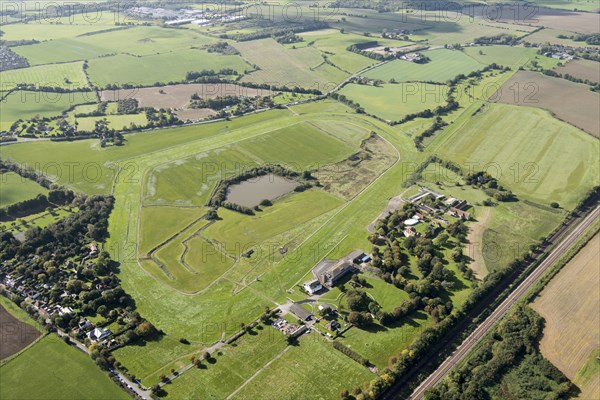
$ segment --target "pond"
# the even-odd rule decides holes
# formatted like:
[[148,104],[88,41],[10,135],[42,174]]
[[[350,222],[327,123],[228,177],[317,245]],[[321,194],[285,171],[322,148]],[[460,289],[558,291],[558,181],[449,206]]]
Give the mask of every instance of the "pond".
[[265,175],[249,179],[238,184],[230,186],[226,197],[226,201],[232,203],[251,208],[260,204],[261,201],[265,199],[272,200],[294,190],[298,186],[298,182],[273,174]]

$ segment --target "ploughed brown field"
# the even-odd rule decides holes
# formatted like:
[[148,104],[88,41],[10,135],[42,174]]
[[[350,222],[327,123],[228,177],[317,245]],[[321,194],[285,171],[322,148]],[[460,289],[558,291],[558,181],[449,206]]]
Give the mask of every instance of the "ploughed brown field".
[[598,111],[600,107],[600,94],[589,90],[587,85],[574,83],[561,78],[550,77],[537,72],[527,71],[519,71],[505,83],[497,93],[497,98],[491,97],[497,102],[522,106],[535,107],[550,111],[554,116],[596,137],[600,137],[600,124],[598,118]]
[[35,341],[41,334],[37,329],[32,326],[17,319],[11,314],[0,304],[0,359],[3,359],[12,355],[15,354]]
[[[562,371],[568,378],[573,380],[589,359],[592,354],[600,348],[600,334],[598,330],[600,323],[600,316],[598,309],[600,302],[600,293],[598,289],[598,283],[600,279],[600,236],[597,235],[556,275],[531,306],[545,318],[545,325],[540,345],[540,349],[543,355]],[[600,394],[600,380],[598,376],[594,376],[586,382],[577,383],[582,391],[580,398],[585,399],[596,399]]]
[[593,61],[589,60],[580,59],[571,61],[562,66],[556,67],[554,70],[559,73],[564,74],[569,74],[577,78],[581,79],[585,79],[589,80],[593,82],[600,82],[600,62]]

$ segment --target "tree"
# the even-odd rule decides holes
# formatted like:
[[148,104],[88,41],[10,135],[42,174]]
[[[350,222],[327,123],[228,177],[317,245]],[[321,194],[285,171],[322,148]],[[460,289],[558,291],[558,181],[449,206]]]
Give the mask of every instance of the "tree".
[[370,325],[372,322],[372,318],[370,314],[365,312],[356,312],[354,311],[349,314],[348,319],[349,322],[358,327],[364,327]]
[[139,337],[146,338],[152,337],[158,333],[156,329],[150,322],[146,321],[145,321],[141,323],[136,327],[135,332]]
[[560,203],[554,202],[553,202],[549,205],[553,208],[555,208],[555,209],[560,207],[559,204]]

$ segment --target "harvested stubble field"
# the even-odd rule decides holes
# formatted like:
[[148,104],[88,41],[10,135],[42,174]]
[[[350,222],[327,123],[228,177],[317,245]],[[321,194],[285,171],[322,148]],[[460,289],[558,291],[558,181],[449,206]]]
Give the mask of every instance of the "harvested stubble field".
[[589,80],[593,82],[600,82],[600,64],[599,62],[581,59],[573,60],[567,63],[562,66],[556,67],[554,70],[559,73],[564,74],[569,74],[577,78]]
[[598,111],[600,107],[600,94],[590,91],[587,85],[574,83],[560,78],[549,77],[537,72],[525,71],[519,71],[505,83],[493,99],[498,102],[522,106],[535,107],[547,110],[554,114],[557,118],[569,123],[591,134],[596,137],[600,137],[600,124],[598,120]]
[[[546,323],[540,345],[543,355],[562,371],[570,379],[574,379],[578,373],[586,364],[592,354],[600,348],[600,334],[597,329],[600,324],[600,315],[597,308],[600,303],[600,293],[598,289],[598,283],[600,279],[599,261],[600,257],[600,236],[597,235],[556,275],[536,300],[532,303],[532,307],[545,318]],[[582,387],[581,398],[588,399],[599,398],[600,392],[599,379],[594,379]]]

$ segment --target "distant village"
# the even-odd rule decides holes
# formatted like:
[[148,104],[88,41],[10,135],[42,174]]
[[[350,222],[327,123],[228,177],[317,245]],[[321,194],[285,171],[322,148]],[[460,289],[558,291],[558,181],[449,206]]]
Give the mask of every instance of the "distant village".
[[240,21],[246,19],[247,17],[240,15],[225,14],[217,11],[180,9],[176,10],[161,8],[154,8],[142,6],[140,7],[133,7],[128,10],[128,14],[133,18],[146,19],[154,20],[155,19],[164,19],[166,26],[177,26],[187,24],[191,24],[199,26],[209,26],[215,23],[228,23]]

